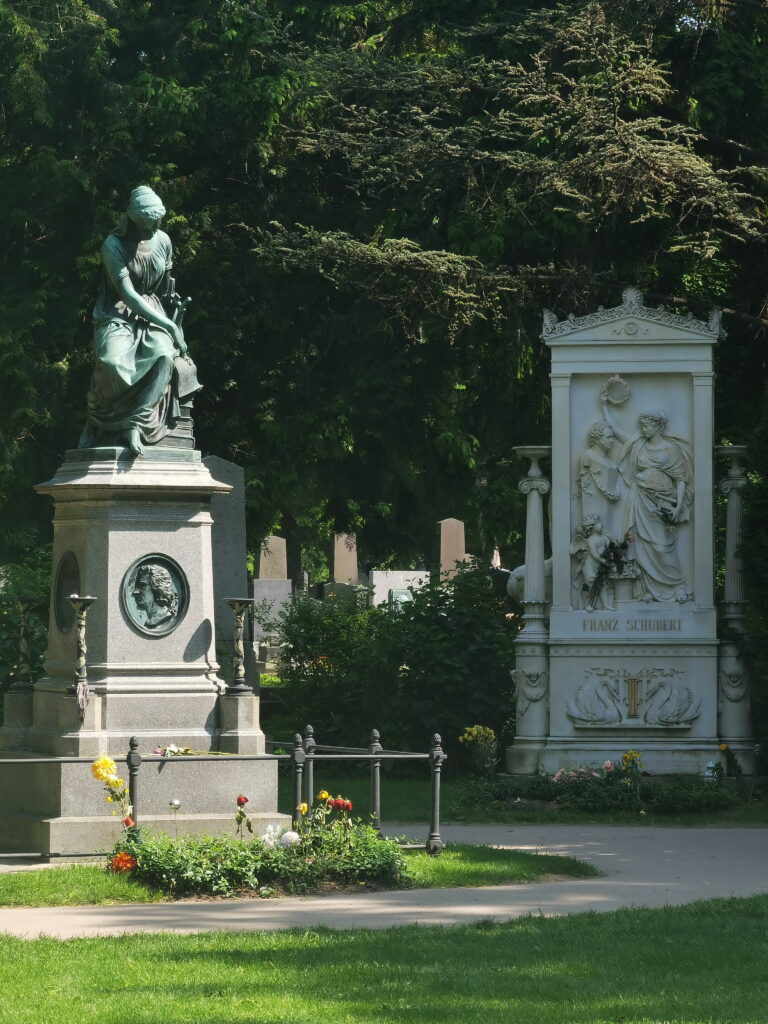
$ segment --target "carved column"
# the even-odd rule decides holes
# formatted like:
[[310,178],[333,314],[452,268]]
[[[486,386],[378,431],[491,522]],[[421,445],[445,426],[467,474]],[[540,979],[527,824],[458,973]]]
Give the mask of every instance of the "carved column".
[[751,735],[751,716],[748,667],[742,653],[746,629],[746,600],[741,550],[743,513],[741,493],[747,482],[740,464],[746,449],[742,446],[717,446],[714,453],[729,460],[727,475],[720,483],[720,491],[727,496],[724,599],[721,608],[721,639],[718,662],[718,730],[721,740],[729,745],[746,775],[754,771],[754,742]]
[[539,770],[540,754],[546,743],[549,730],[548,692],[549,688],[548,661],[548,611],[546,587],[544,539],[545,535],[544,498],[551,488],[543,474],[538,461],[550,454],[551,448],[543,446],[515,448],[516,453],[530,460],[528,474],[518,486],[527,497],[524,588],[523,599],[524,608],[523,627],[516,642],[516,666],[512,674],[516,696],[516,734],[514,745],[507,752],[507,769],[516,774],[533,774]]

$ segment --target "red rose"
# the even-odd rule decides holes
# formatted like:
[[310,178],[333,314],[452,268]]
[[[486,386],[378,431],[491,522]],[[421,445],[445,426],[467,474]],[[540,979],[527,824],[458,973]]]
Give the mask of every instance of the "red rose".
[[236,802],[239,807],[242,807],[249,802],[249,799],[245,796],[241,794],[236,798]]
[[131,816],[127,816],[122,819],[122,823],[125,828],[131,828],[135,827],[135,823]]
[[333,799],[333,806],[335,810],[340,810],[344,809],[345,800],[339,798]]
[[348,811],[351,811],[353,806],[351,800],[345,800],[344,803],[344,809]]

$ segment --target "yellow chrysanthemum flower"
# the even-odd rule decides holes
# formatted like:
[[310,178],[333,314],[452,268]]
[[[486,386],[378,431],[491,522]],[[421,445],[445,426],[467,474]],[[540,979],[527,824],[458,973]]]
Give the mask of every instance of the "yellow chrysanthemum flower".
[[326,801],[329,797],[329,792],[323,789],[317,795],[317,799],[321,801]]
[[298,805],[299,814],[306,815],[308,811],[308,807],[307,803],[303,802]]
[[112,790],[117,790],[122,788],[126,785],[123,780],[117,777],[112,777],[105,780],[108,787]]
[[92,776],[97,780],[106,782],[116,776],[116,762],[107,755],[102,755],[93,762],[91,768]]

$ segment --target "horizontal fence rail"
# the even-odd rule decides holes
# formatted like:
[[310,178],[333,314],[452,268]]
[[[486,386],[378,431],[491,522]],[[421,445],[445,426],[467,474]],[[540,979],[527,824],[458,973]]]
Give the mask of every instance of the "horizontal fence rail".
[[[315,742],[313,727],[306,726],[304,738],[297,732],[291,744],[270,741],[272,747],[290,747],[290,752],[282,754],[220,754],[216,753],[185,755],[140,754],[138,737],[131,737],[127,755],[113,757],[114,762],[127,765],[129,798],[133,811],[134,830],[139,826],[139,776],[142,764],[184,762],[192,760],[199,762],[232,761],[247,762],[276,761],[291,764],[293,809],[292,826],[297,829],[301,820],[300,804],[311,805],[314,798],[314,765],[315,761],[332,762],[368,762],[370,766],[370,791],[371,825],[382,839],[381,802],[381,767],[383,761],[427,761],[430,767],[431,789],[429,831],[423,847],[431,855],[438,855],[444,847],[440,832],[440,788],[442,768],[447,756],[442,749],[440,734],[434,733],[429,753],[384,750],[381,745],[378,730],[372,730],[369,747],[336,747]],[[0,759],[0,765],[39,764],[54,763],[91,764],[94,757],[25,757]]]

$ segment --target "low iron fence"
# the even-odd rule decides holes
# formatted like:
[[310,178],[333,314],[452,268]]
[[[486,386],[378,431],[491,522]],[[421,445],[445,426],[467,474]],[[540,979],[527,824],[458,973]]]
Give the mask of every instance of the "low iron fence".
[[[440,805],[442,768],[447,756],[442,749],[440,734],[432,735],[430,750],[426,753],[385,750],[381,745],[378,730],[372,730],[369,747],[350,747],[332,746],[316,743],[312,726],[306,726],[304,738],[298,732],[291,743],[267,741],[272,750],[289,747],[289,753],[241,754],[218,753],[186,755],[141,755],[137,736],[130,738],[128,754],[113,758],[119,764],[125,763],[127,768],[129,796],[134,824],[138,828],[141,805],[140,781],[142,765],[160,762],[167,764],[186,761],[205,762],[231,761],[246,762],[276,761],[291,764],[292,824],[295,829],[302,819],[299,808],[302,803],[311,804],[314,798],[314,762],[361,762],[370,764],[370,797],[371,825],[382,839],[381,782],[382,763],[392,761],[419,761],[429,763],[431,786],[428,836],[423,844],[407,844],[413,848],[423,848],[432,855],[438,855],[444,847],[440,832]],[[29,757],[0,759],[0,773],[4,765],[26,765],[50,763],[92,764],[94,757]],[[54,856],[53,851],[41,856]]]

